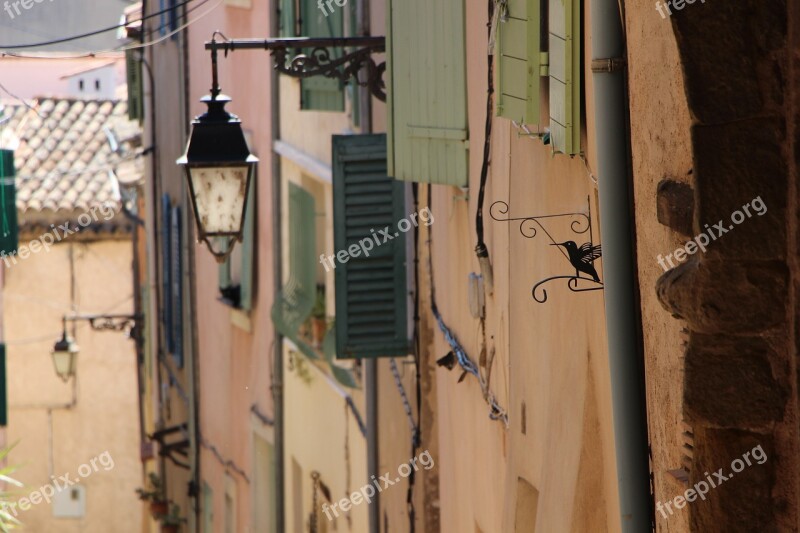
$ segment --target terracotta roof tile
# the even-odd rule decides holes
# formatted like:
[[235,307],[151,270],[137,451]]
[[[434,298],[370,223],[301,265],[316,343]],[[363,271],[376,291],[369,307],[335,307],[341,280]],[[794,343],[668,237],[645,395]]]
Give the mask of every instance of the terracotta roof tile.
[[139,133],[139,123],[129,121],[127,115],[127,103],[123,101],[111,101],[44,98],[35,102],[38,115],[20,104],[5,105],[4,115],[11,118],[0,128],[0,133],[7,129],[14,131],[20,142],[15,154],[15,165],[17,169],[17,207],[24,220],[26,214],[48,210],[55,219],[102,204],[112,204],[116,210],[120,207],[119,191],[108,172],[124,164],[128,173],[142,165],[132,165],[121,156],[111,152],[105,129],[111,130],[118,139],[135,138]]

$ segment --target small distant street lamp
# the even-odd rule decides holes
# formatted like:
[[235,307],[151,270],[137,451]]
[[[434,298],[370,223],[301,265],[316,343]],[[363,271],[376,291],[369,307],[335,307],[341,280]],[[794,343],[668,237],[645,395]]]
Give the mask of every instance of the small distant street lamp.
[[66,317],[62,318],[63,326],[63,331],[62,338],[56,342],[51,353],[56,374],[66,383],[75,373],[76,360],[79,349],[77,345],[67,332],[66,321]]
[[56,373],[65,383],[75,375],[77,356],[79,352],[79,348],[72,337],[67,333],[67,321],[74,321],[83,320],[88,321],[92,329],[98,331],[108,330],[113,331],[127,331],[130,339],[139,340],[139,325],[142,319],[142,315],[77,315],[72,317],[66,316],[62,317],[62,323],[63,329],[62,338],[55,343],[51,353]]
[[[194,119],[185,154],[176,163],[184,168],[192,206],[197,226],[198,240],[205,242],[209,250],[221,264],[232,252],[236,240],[241,242],[248,193],[258,159],[250,151],[238,117],[227,112],[223,107],[232,100],[221,93],[218,83],[216,50],[212,55],[212,92],[200,100],[208,106],[208,110]],[[221,238],[226,240],[225,248],[215,251],[209,238]]]

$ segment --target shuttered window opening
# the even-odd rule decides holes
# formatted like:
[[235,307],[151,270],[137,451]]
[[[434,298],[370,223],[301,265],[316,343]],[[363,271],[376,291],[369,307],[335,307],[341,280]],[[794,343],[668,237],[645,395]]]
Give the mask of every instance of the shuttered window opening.
[[300,186],[290,182],[288,191],[289,201],[289,240],[288,244],[289,262],[289,278],[276,296],[271,315],[276,328],[282,335],[292,340],[308,357],[319,358],[316,354],[299,336],[299,330],[309,317],[314,305],[316,294],[316,270],[318,263],[316,252],[316,223],[315,202],[313,196]]
[[581,0],[549,0],[549,39],[550,67],[549,71],[550,125],[552,144],[555,151],[571,155],[580,153],[580,127],[581,105],[580,97],[581,79]]
[[7,374],[6,351],[6,344],[0,344],[0,427],[5,427],[8,423],[8,412],[7,389]]
[[183,355],[183,264],[181,211],[180,206],[174,206],[171,211],[170,238],[171,242],[170,281],[171,288],[170,301],[171,308],[170,350],[178,368],[182,368],[184,360]]
[[162,327],[165,334],[166,349],[169,353],[173,353],[173,331],[172,333],[173,320],[172,316],[174,308],[172,297],[172,285],[171,280],[174,273],[172,266],[172,223],[171,202],[168,193],[162,196],[160,219],[161,217],[161,243],[162,261],[161,265],[162,281],[161,286],[162,290],[161,299],[162,321]]
[[[341,358],[356,358],[405,355],[409,349],[407,307],[406,242],[405,233],[396,232],[397,222],[405,217],[404,185],[388,177],[386,162],[386,135],[373,135],[333,136],[334,245],[336,250],[345,250],[363,240],[371,240],[374,246],[367,256],[362,253],[351,255],[346,263],[337,262],[335,271],[336,289],[336,357]],[[375,236],[387,226],[394,238],[376,245]]]
[[[233,251],[219,267],[218,272],[218,280],[221,302],[232,307],[246,311],[252,310],[255,290],[255,241],[257,213],[256,208],[256,179],[251,181],[248,195],[241,243],[236,243]],[[223,249],[227,244],[227,238],[219,238],[215,244],[218,249]]]
[[143,91],[142,68],[141,62],[137,58],[137,50],[128,50],[125,52],[126,66],[126,75],[128,98],[128,116],[130,120],[142,121],[144,117],[143,100]]
[[0,149],[0,252],[4,256],[15,254],[18,248],[19,232],[16,203],[14,154],[12,150]]
[[[301,79],[301,110],[332,111],[341,112],[345,110],[345,94],[343,84],[339,80],[320,76]],[[300,0],[300,25],[301,36],[314,37],[344,37],[344,14],[347,8],[334,5],[333,12],[328,12],[328,16],[324,15],[316,0]],[[340,48],[330,48],[332,59],[340,57],[342,53]],[[304,53],[311,54],[314,50],[306,49]]]
[[522,123],[539,124],[540,89],[542,69],[541,30],[541,7],[540,0],[508,0],[506,16],[500,19],[497,32],[496,74],[497,92],[497,115]]
[[468,182],[468,139],[464,0],[389,0],[387,27],[387,71],[386,75],[388,116],[388,174],[399,180],[459,186],[466,186]]

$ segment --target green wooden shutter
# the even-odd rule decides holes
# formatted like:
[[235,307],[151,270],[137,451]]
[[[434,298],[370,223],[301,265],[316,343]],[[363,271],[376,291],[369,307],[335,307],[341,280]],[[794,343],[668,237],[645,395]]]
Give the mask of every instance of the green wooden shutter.
[[[366,257],[362,252],[350,254],[347,263],[336,261],[336,357],[345,358],[406,355],[409,349],[407,317],[406,233],[396,231],[398,222],[405,217],[405,186],[386,175],[386,135],[371,135],[333,136],[334,249],[338,251],[346,250],[363,240],[372,241],[373,247]],[[380,235],[381,230],[387,230],[393,238],[385,242]]]
[[126,74],[128,97],[128,115],[130,120],[137,120],[141,122],[144,118],[143,105],[143,91],[142,68],[141,62],[137,59],[137,50],[128,50],[125,52],[126,66]]
[[280,20],[279,18],[280,30],[280,37],[296,37],[296,13],[295,4],[296,0],[279,0]]
[[[322,76],[315,76],[301,80],[301,109],[306,110],[342,112],[345,108],[345,98],[344,87],[340,81]],[[327,17],[318,6],[317,0],[301,0],[301,34],[308,37],[342,37],[344,33],[343,28],[345,8],[333,4],[333,12],[327,11]],[[340,49],[334,48],[330,49],[334,59],[342,54]],[[311,53],[311,49],[304,52]]]
[[276,328],[281,334],[293,340],[303,352],[310,357],[316,357],[313,350],[307,349],[304,342],[299,338],[298,331],[311,314],[316,296],[316,271],[318,267],[318,257],[316,257],[316,219],[315,202],[313,196],[303,188],[291,182],[288,189],[289,203],[289,240],[288,244],[289,262],[289,278],[274,300],[271,316]]
[[417,182],[466,186],[468,182],[468,139],[464,0],[388,0],[387,43],[388,166],[389,174],[397,179]]
[[8,420],[7,384],[6,348],[6,344],[0,344],[0,426],[4,427],[7,426]]
[[497,115],[522,123],[538,124],[539,120],[540,88],[540,0],[509,0],[507,17],[499,22],[496,60],[497,68]]
[[581,105],[580,97],[581,79],[581,0],[549,0],[550,108],[550,127],[553,147],[555,151],[572,155],[580,152],[580,127]]
[[254,272],[255,260],[255,232],[257,216],[256,210],[255,187],[256,180],[254,178],[251,182],[246,209],[243,233],[243,238],[240,244],[242,248],[240,280],[240,294],[239,307],[249,312],[252,308],[255,286]]
[[0,149],[0,210],[0,252],[3,256],[15,254],[18,248],[19,231],[16,205],[15,182],[14,152],[10,150]]

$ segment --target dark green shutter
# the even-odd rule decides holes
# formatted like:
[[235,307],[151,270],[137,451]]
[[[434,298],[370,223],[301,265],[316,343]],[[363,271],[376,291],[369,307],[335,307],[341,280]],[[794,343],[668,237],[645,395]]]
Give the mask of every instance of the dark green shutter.
[[[405,217],[405,185],[387,176],[386,135],[373,135],[333,136],[334,249],[338,251],[347,250],[364,239],[372,241],[373,247],[368,256],[350,257],[346,263],[336,261],[336,354],[338,358],[352,358],[406,355],[409,348],[407,318],[406,234],[398,231],[398,222]],[[392,238],[385,242],[380,230],[387,231]]]
[[[322,76],[315,76],[301,80],[301,110],[330,111],[342,112],[345,108],[345,98],[344,87],[340,81]],[[343,25],[346,7],[340,7],[332,2],[333,12],[326,9],[327,17],[320,9],[316,0],[301,0],[301,35],[308,37],[340,37],[344,36]],[[331,48],[332,58],[341,56],[341,49]],[[311,53],[311,50],[305,50],[304,53]]]
[[0,426],[7,427],[8,417],[7,386],[6,348],[6,344],[0,344]]
[[0,254],[9,255],[17,253],[19,232],[15,196],[15,180],[14,151],[0,149],[0,207],[2,211],[0,215]]
[[137,57],[137,51],[133,50],[126,50],[126,74],[128,97],[128,116],[130,120],[135,120],[142,121],[144,116],[143,107],[143,95],[142,66]]

